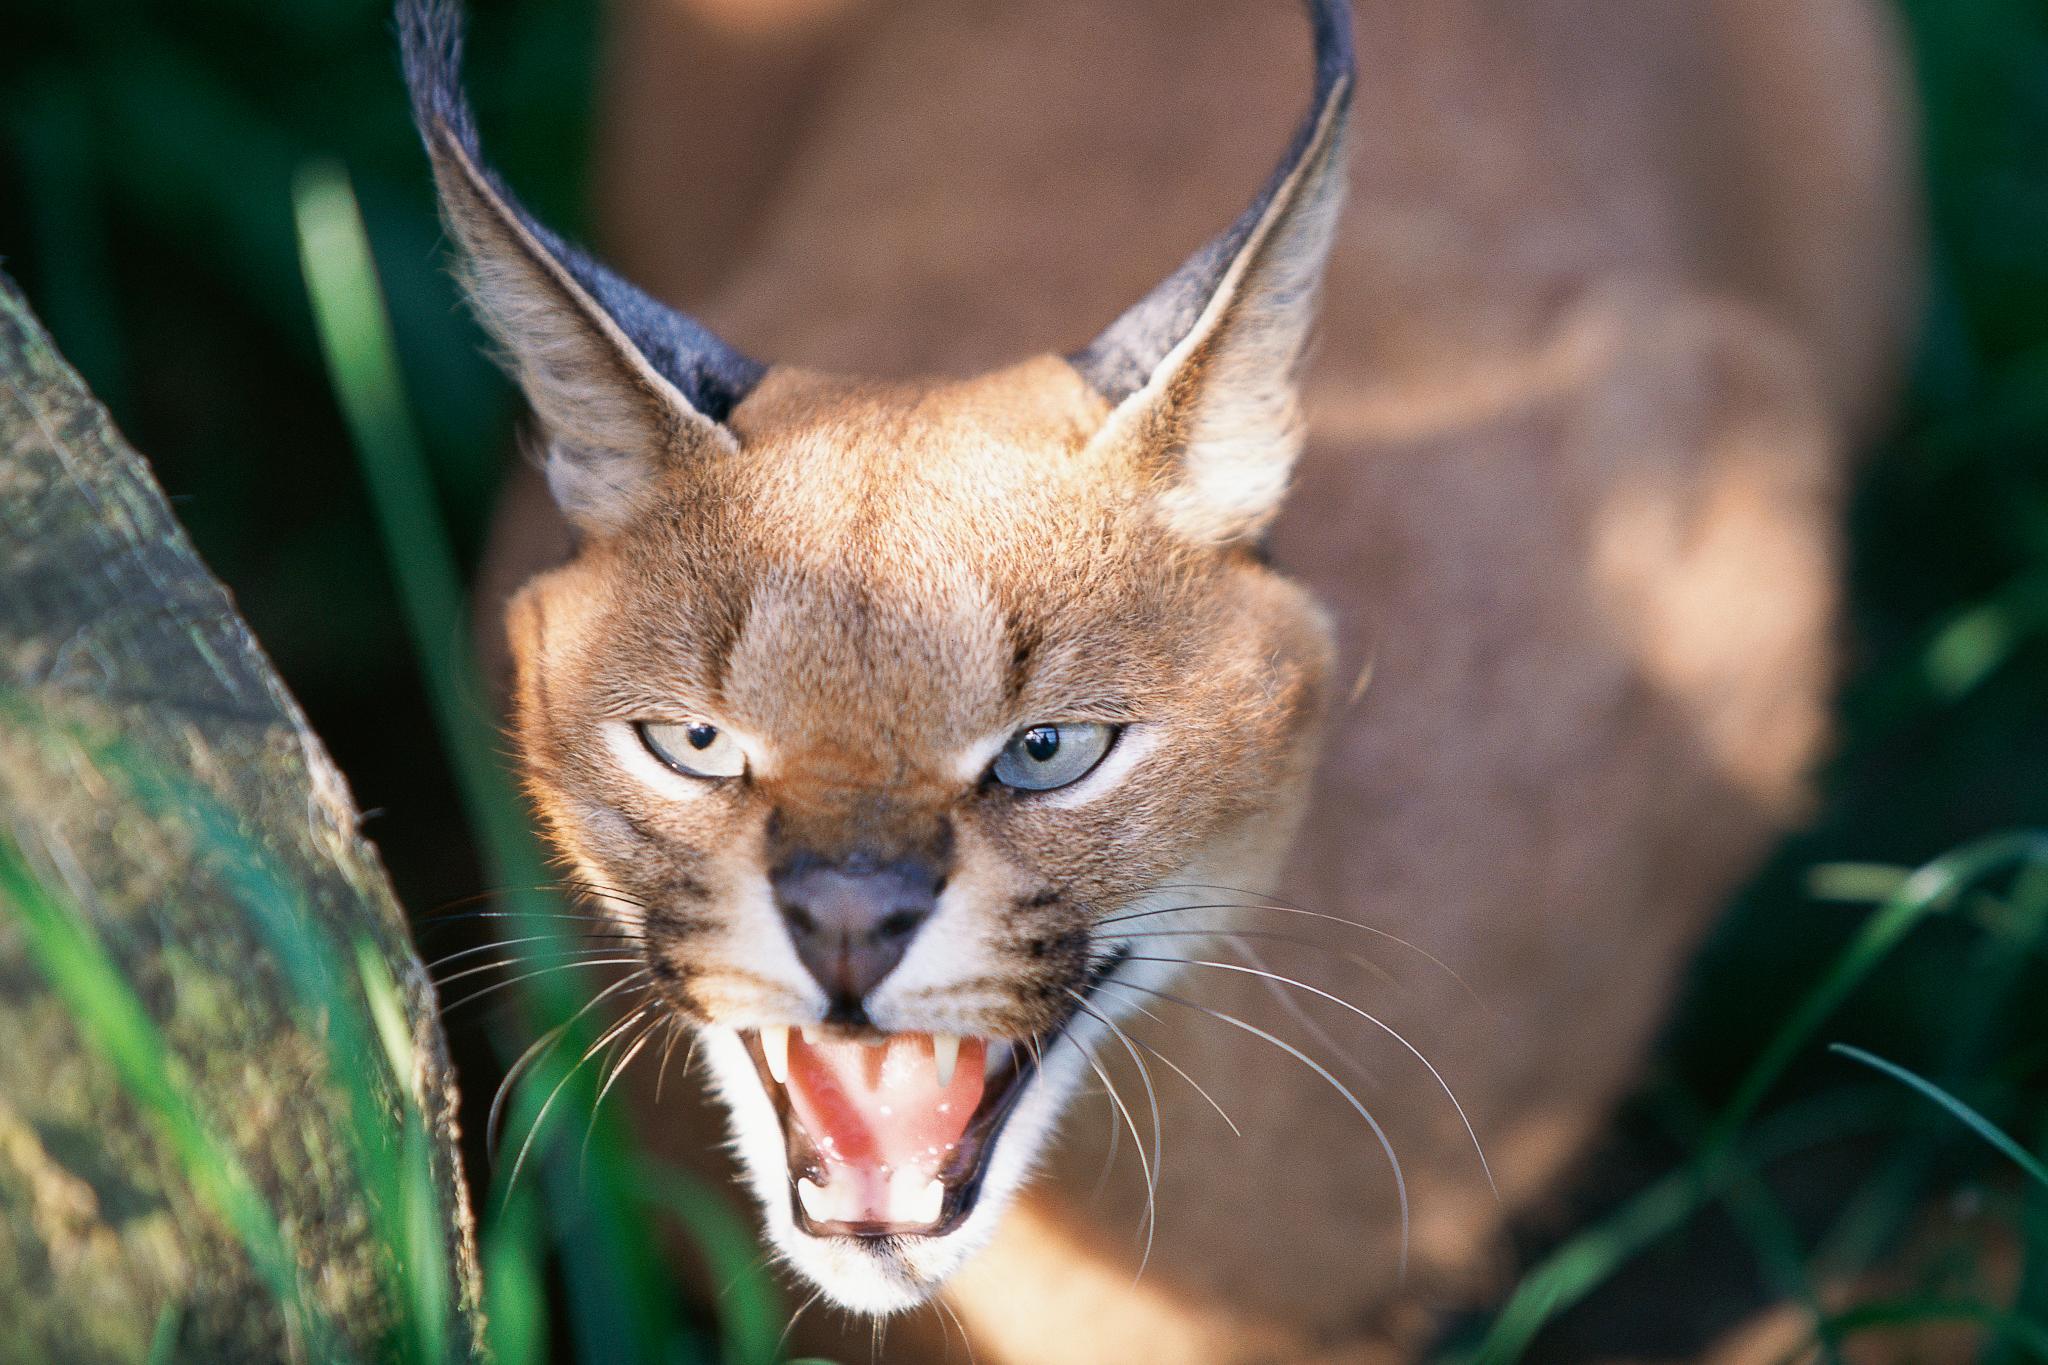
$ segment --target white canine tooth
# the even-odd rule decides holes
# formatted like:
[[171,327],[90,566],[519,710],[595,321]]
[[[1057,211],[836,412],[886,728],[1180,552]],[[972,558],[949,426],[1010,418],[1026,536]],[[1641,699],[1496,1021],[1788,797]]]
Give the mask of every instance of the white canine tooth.
[[814,1046],[818,1045],[822,1037],[820,1030],[816,1027],[811,1025],[803,1025],[800,1030],[803,1040],[808,1044]]
[[927,1225],[937,1223],[942,1215],[945,1192],[943,1182],[934,1177],[925,1187],[918,1204],[912,1214],[910,1221]]
[[773,1026],[761,1028],[761,1040],[766,1063],[771,1076],[778,1085],[787,1085],[789,1074],[789,1045],[790,1031],[787,1026]]
[[959,1035],[939,1034],[933,1036],[934,1058],[938,1083],[941,1088],[949,1087],[955,1074],[961,1043]]
[[827,1198],[825,1190],[807,1177],[799,1179],[797,1187],[799,1201],[805,1212],[814,1222],[829,1222],[825,1207]]

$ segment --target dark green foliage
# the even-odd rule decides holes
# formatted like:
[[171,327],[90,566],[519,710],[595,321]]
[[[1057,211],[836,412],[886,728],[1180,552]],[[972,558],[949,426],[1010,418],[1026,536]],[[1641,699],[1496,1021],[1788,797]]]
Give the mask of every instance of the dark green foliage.
[[[1924,345],[1896,431],[1867,456],[1853,518],[1854,658],[1822,809],[1745,894],[1703,958],[1656,1069],[1576,1224],[1526,1248],[1533,1273],[1506,1319],[1467,1323],[1451,1348],[1533,1339],[1536,1358],[1686,1353],[1764,1300],[1803,1299],[1916,1249],[1883,1298],[1814,1322],[1820,1341],[1937,1317],[1982,1324],[1988,1361],[2026,1360],[2048,1331],[2048,1193],[1939,1104],[1826,1048],[1843,1041],[1904,1067],[2037,1155],[2048,1141],[2047,955],[2048,882],[2018,831],[2048,828],[2048,12],[2039,0],[1898,0],[1920,67],[1934,261]],[[464,818],[455,762],[442,759],[452,679],[413,643],[452,622],[407,622],[396,578],[434,570],[437,553],[404,531],[386,549],[321,357],[297,262],[291,185],[309,163],[339,161],[354,184],[384,284],[424,466],[458,567],[474,563],[514,412],[440,268],[426,174],[405,115],[383,0],[27,0],[0,41],[0,251],[85,377],[156,464],[208,561],[223,575],[352,779],[408,903],[427,908],[502,881],[446,833]],[[541,217],[578,235],[595,9],[587,0],[478,0],[472,83],[497,163]],[[482,1252],[509,1361],[555,1346],[562,1358],[613,1359],[597,1325],[549,1326],[547,1242],[575,1236],[522,1200],[487,1218]],[[647,1175],[616,1139],[601,1139],[591,1159],[611,1208],[694,1207],[689,1191]],[[617,1323],[637,1358],[695,1358],[710,1339],[694,1323]],[[624,1238],[619,1291],[643,1305],[672,1284],[648,1245]],[[457,1030],[469,1101],[489,1093],[495,1062]],[[729,1341],[754,1351],[774,1305],[749,1300]],[[1991,1269],[1987,1226],[2019,1250],[2018,1289]],[[718,1264],[746,1263],[745,1229],[712,1233]],[[566,1164],[534,1192],[575,1189],[573,1139]],[[1982,1216],[1928,1228],[1961,1198]]]

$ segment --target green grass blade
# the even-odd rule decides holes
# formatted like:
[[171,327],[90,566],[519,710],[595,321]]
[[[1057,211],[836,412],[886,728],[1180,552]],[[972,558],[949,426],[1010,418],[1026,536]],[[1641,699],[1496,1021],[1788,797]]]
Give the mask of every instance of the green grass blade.
[[456,771],[466,813],[498,875],[517,887],[536,887],[549,881],[521,812],[511,800],[493,752],[494,735],[485,714],[485,692],[470,661],[466,613],[457,556],[437,511],[438,503],[419,439],[412,424],[376,270],[351,189],[340,168],[322,163],[300,173],[293,192],[301,259],[315,322],[338,402],[360,456],[389,565],[446,751]]
[[717,1193],[686,1172],[645,1162],[641,1169],[642,1187],[653,1202],[675,1215],[687,1227],[706,1258],[711,1281],[719,1288],[722,1365],[773,1365],[778,1356],[788,1309],[778,1285],[754,1250],[754,1235]]
[[184,1315],[181,1303],[174,1298],[165,1303],[153,1331],[147,1361],[148,1365],[171,1365],[176,1355]]
[[257,1275],[280,1306],[289,1329],[316,1360],[340,1359],[331,1331],[313,1309],[301,1283],[296,1258],[274,1212],[231,1147],[207,1121],[183,1080],[179,1061],[86,917],[77,907],[59,903],[35,875],[21,847],[0,828],[0,900],[19,925],[32,958],[71,1013],[82,1036],[114,1068],[127,1092],[153,1121],[199,1196],[243,1246]]
[[1952,905],[1962,890],[2000,869],[2048,860],[2048,834],[2020,833],[1991,838],[1951,852],[1916,870],[1865,922],[1858,934],[1770,1041],[1708,1131],[1698,1155],[1685,1169],[1657,1182],[1609,1218],[1579,1234],[1536,1265],[1521,1281],[1476,1352],[1476,1361],[1492,1365],[1519,1359],[1542,1326],[1558,1312],[1576,1303],[1657,1238],[1680,1225],[1702,1201],[1702,1190],[1718,1187],[1727,1177],[1725,1157],[1762,1101],[1822,1023],[1917,924]]
[[2048,1189],[2048,1168],[2022,1146],[1976,1110],[1940,1086],[1897,1064],[1851,1045],[1838,1043],[1830,1045],[1830,1051],[1870,1067],[1906,1085],[1940,1106],[2018,1166],[2034,1181]]
[[2038,1322],[1974,1300],[1918,1299],[1858,1306],[1830,1318],[1830,1327],[1845,1339],[1870,1331],[1907,1326],[1976,1323],[1995,1330],[2036,1360],[2048,1360],[2048,1328]]
[[[302,265],[331,378],[370,488],[384,548],[465,806],[495,879],[516,889],[505,897],[517,909],[545,909],[554,903],[541,888],[552,882],[522,810],[496,760],[497,738],[471,657],[462,582],[406,400],[377,271],[349,184],[340,168],[323,164],[301,172],[293,194]],[[565,1297],[580,1353],[592,1359],[673,1362],[689,1336],[677,1319],[675,1286],[642,1218],[632,1180],[631,1141],[611,1114],[595,1116],[587,1173],[548,1159],[556,1135],[542,1135],[534,1150],[570,1291]],[[585,1002],[558,976],[522,989],[539,1031],[570,1018]],[[572,1076],[562,1092],[564,1109],[588,1114],[595,1103],[595,1075]],[[528,1085],[551,1088],[565,1075],[552,1058],[533,1069]],[[580,1024],[564,1038],[562,1055],[576,1057],[594,1035]],[[568,941],[572,936],[553,920],[536,920],[532,930]]]

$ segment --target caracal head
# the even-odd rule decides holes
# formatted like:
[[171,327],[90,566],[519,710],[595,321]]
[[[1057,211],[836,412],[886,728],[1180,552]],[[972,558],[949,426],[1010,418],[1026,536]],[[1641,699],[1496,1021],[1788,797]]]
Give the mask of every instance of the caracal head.
[[1130,951],[1131,919],[1194,883],[1265,875],[1285,848],[1312,763],[1331,655],[1321,612],[1257,553],[1300,446],[1295,383],[1341,193],[1341,141],[1352,70],[1346,6],[1315,0],[1316,96],[1294,147],[1246,214],[1083,350],[967,380],[882,385],[760,365],[654,301],[535,223],[483,163],[458,80],[458,16],[441,0],[401,0],[407,76],[467,286],[540,421],[550,489],[581,535],[574,559],[530,583],[511,607],[517,751],[546,832],[633,945],[650,998],[697,1030],[774,1245],[835,1302],[874,1313],[916,1305],[992,1234],[1113,1020],[1159,986],[1163,968]]

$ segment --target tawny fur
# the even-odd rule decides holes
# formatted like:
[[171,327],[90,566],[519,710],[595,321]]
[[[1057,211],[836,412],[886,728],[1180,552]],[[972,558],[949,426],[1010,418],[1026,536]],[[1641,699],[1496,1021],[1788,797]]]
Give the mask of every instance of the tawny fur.
[[[1448,1076],[1484,1138],[1503,1194],[1496,1204],[1444,1096],[1399,1048],[1329,1009],[1316,1015],[1370,1070],[1362,1089],[1408,1166],[1416,1219],[1413,1271],[1396,1282],[1393,1188],[1372,1138],[1316,1078],[1242,1033],[1174,1015],[1146,1035],[1215,1092],[1245,1130],[1234,1139],[1193,1092],[1161,1077],[1168,1138],[1157,1251],[1134,1290],[1140,1191],[1129,1166],[1091,1203],[1103,1142],[1097,1105],[1072,1114],[1053,1166],[947,1292],[984,1361],[1387,1359],[1414,1351],[1437,1311],[1499,1284],[1503,1224],[1550,1192],[1635,1075],[1691,950],[1732,887],[1800,808],[1825,738],[1836,647],[1845,450],[1883,408],[1915,297],[1906,84],[1881,8],[1864,0],[1434,3],[1359,5],[1362,74],[1349,144],[1352,183],[1306,395],[1306,454],[1274,542],[1277,562],[1337,615],[1341,686],[1371,664],[1371,686],[1339,714],[1278,889],[1292,901],[1401,934],[1459,972],[1472,994],[1423,959],[1302,920],[1283,927],[1380,960],[1392,985],[1275,944],[1268,960],[1349,995],[1410,1036]],[[967,374],[1080,342],[1240,207],[1300,107],[1303,40],[1294,7],[1249,0],[1042,0],[1026,7],[934,1],[617,0],[606,202],[615,263],[754,353],[831,372]],[[960,468],[921,463],[946,441],[910,439],[899,463],[848,468],[851,481],[931,486],[923,507],[942,543]],[[984,396],[1002,429],[1087,419],[1050,377],[1025,368]],[[997,537],[1018,593],[1064,590],[1075,547],[1010,525]],[[568,604],[661,590],[661,565],[585,559],[546,596]],[[792,431],[836,403],[916,412],[915,393],[881,387],[828,394],[795,379],[778,401]],[[522,579],[557,534],[532,498],[500,528],[499,582]],[[1197,976],[1186,992],[1268,1025],[1289,1021],[1257,983]],[[1201,606],[1254,632],[1298,611],[1208,595]],[[889,1337],[905,1359],[935,1359],[937,1329],[903,1323]],[[681,1159],[703,1159],[712,1130],[677,1119],[661,1116]],[[1257,782],[1275,732],[1252,725],[1241,772]],[[704,147],[733,172],[731,201],[691,152]],[[874,679],[878,724],[909,698]],[[1247,564],[1230,581],[1278,584]]]

